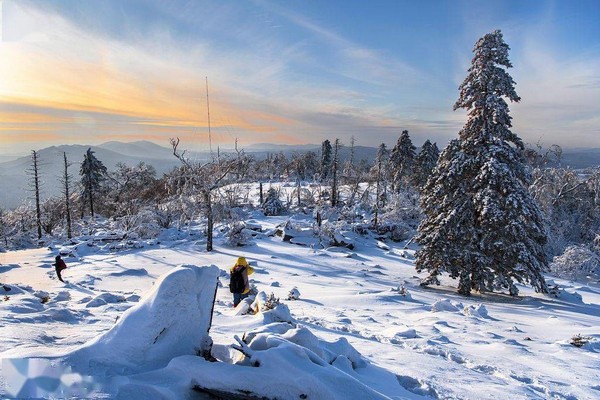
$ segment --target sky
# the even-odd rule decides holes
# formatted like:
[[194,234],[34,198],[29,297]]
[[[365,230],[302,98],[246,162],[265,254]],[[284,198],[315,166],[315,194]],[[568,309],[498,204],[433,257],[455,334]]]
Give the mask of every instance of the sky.
[[67,1],[45,0],[0,0],[0,155],[22,153],[59,144],[98,144],[113,140],[126,141],[149,140],[169,148],[169,137],[180,137],[183,149],[199,150],[217,146],[232,147],[237,139],[241,147],[255,143],[306,144],[339,138],[346,145],[354,137],[358,146],[394,145],[402,130],[408,130],[415,145],[419,146],[428,138],[443,147],[456,136],[466,120],[466,110],[451,110],[471,61],[473,44],[483,35],[499,28],[510,47],[511,73],[522,102],[510,104],[514,130],[526,143],[570,147],[600,147],[600,1],[521,1],[379,0],[227,1],[91,0]]

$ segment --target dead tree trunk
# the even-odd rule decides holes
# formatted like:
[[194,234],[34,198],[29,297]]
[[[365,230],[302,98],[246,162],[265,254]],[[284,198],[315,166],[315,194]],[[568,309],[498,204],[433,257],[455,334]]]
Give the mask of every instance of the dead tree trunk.
[[38,170],[38,158],[36,150],[32,150],[32,159],[33,163],[32,167],[34,191],[35,192],[36,212],[36,223],[37,227],[38,239],[41,239],[42,235],[41,213],[40,204],[40,186]]
[[338,201],[338,190],[337,173],[339,160],[338,159],[338,153],[340,142],[339,144],[339,139],[336,139],[334,146],[333,169],[332,185],[331,192],[331,206],[336,208]]
[[70,182],[71,176],[68,172],[68,168],[70,164],[68,163],[67,159],[66,152],[63,153],[64,161],[64,169],[63,180],[65,200],[66,211],[67,233],[68,239],[72,238],[71,220],[70,197]]

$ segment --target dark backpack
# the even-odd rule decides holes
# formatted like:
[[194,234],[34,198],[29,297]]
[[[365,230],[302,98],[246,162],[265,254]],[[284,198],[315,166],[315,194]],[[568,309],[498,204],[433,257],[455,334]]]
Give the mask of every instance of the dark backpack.
[[231,293],[243,293],[245,289],[245,282],[243,274],[245,267],[241,268],[236,268],[231,272],[230,283],[229,285]]

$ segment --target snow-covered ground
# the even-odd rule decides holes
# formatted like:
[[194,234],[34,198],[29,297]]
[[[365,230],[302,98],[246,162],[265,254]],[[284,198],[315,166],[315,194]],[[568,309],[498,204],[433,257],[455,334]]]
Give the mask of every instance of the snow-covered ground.
[[[472,295],[469,299],[456,294],[452,280],[444,280],[441,287],[421,288],[413,264],[413,250],[403,250],[403,243],[378,243],[375,238],[354,236],[354,250],[342,248],[318,249],[282,241],[282,237],[259,234],[248,247],[225,247],[225,239],[217,236],[213,253],[204,252],[205,241],[200,233],[167,230],[156,240],[138,242],[141,248],[108,249],[109,244],[63,246],[68,269],[63,272],[64,284],[56,279],[52,262],[60,248],[0,252],[0,353],[2,360],[0,397],[33,396],[117,398],[200,398],[204,395],[190,389],[196,385],[216,391],[226,388],[273,398],[350,398],[585,399],[600,398],[600,286],[596,283],[578,283],[553,279],[563,290],[559,298],[535,293],[523,286],[517,299],[501,294]],[[244,304],[233,310],[227,272],[238,256],[245,256],[256,271],[250,277],[257,290],[279,297],[281,305],[269,311],[243,315]],[[273,232],[287,217],[266,217],[254,220],[265,231]],[[216,276],[219,281],[209,338],[205,332]],[[194,354],[207,347],[212,338],[214,363]],[[580,334],[586,343],[579,348],[571,344],[573,336]],[[231,346],[240,346],[233,336],[241,337],[247,357]],[[288,295],[295,287],[298,298],[288,300]]]

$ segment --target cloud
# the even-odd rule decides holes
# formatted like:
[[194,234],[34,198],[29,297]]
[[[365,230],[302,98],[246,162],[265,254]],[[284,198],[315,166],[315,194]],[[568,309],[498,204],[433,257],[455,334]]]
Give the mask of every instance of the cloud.
[[[17,131],[50,133],[63,142],[95,144],[107,138],[147,138],[164,143],[173,135],[207,146],[208,129],[205,78],[209,77],[210,109],[213,144],[233,144],[237,137],[242,145],[259,142],[315,143],[337,137],[346,141],[354,134],[358,144],[394,143],[402,129],[408,129],[416,145],[428,138],[443,143],[458,134],[466,113],[450,111],[457,94],[456,87],[465,76],[472,46],[478,35],[464,34],[469,43],[451,44],[448,54],[461,54],[432,76],[403,61],[400,56],[358,45],[332,30],[275,3],[258,1],[234,6],[219,2],[202,5],[192,2],[180,7],[167,2],[136,2],[118,7],[115,2],[97,9],[98,20],[93,19],[94,3],[83,3],[79,13],[68,7],[46,6],[36,2],[10,3],[9,41],[0,43],[1,62],[0,69],[0,137],[4,143],[18,145]],[[512,73],[524,102],[512,106],[516,131],[526,140],[576,129],[581,131],[581,143],[590,138],[590,132],[597,132],[598,59],[594,54],[578,59],[561,60],[560,54],[539,46],[537,38],[521,46],[521,38],[533,38],[526,26],[512,22],[506,36],[517,41]],[[142,3],[141,15],[134,17],[129,12]],[[145,18],[152,22],[141,26]],[[487,23],[493,20],[488,12]]]
[[517,83],[517,91],[521,98],[521,102],[512,106],[515,131],[531,142],[539,140],[546,145],[560,144],[566,147],[583,146],[598,146],[600,103],[600,53],[596,51],[587,52],[576,57],[569,56],[540,37],[544,30],[538,30],[524,39],[521,51],[516,55],[519,63],[515,63],[515,72],[511,71]]
[[[96,30],[87,30],[55,13],[37,10],[25,4],[12,6],[9,18],[18,29],[10,34],[12,40],[0,44],[3,57],[10,62],[0,64],[0,106],[19,105],[28,109],[19,123],[23,130],[42,129],[40,124],[33,126],[27,121],[36,118],[58,138],[62,136],[65,141],[81,141],[96,143],[107,137],[154,137],[197,134],[206,137],[207,118],[205,88],[205,76],[210,75],[210,110],[214,141],[232,143],[237,136],[247,143],[284,139],[289,142],[316,142],[344,128],[353,132],[371,128],[378,130],[392,120],[395,125],[400,125],[389,107],[368,104],[374,96],[348,86],[325,82],[298,72],[297,67],[310,63],[311,54],[302,41],[290,44],[250,29],[243,40],[255,43],[256,47],[247,51],[237,51],[237,47],[222,47],[209,40],[179,42],[162,28],[145,32],[146,38],[120,40],[109,34],[103,35]],[[363,74],[381,85],[393,76],[398,63],[386,61],[376,53],[356,45],[295,15],[295,21],[328,41],[349,65],[341,74],[358,80]],[[19,126],[5,124],[1,134],[6,143],[18,144],[15,135],[4,134],[9,130],[14,133]],[[355,128],[350,125],[351,120],[359,124]],[[59,114],[62,121],[53,120]]]

